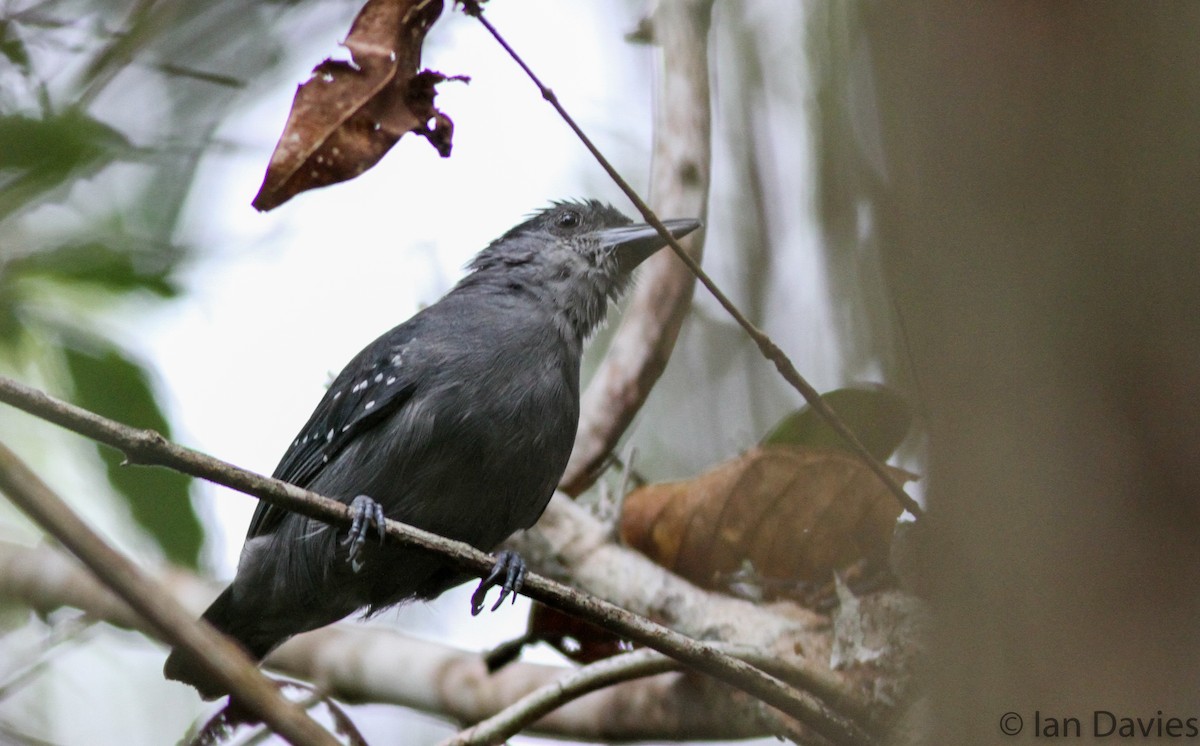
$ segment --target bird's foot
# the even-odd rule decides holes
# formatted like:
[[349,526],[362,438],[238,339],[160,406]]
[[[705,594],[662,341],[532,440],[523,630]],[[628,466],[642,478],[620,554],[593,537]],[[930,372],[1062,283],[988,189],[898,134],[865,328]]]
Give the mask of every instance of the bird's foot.
[[490,574],[482,580],[471,598],[472,615],[478,615],[483,609],[487,591],[493,586],[500,585],[500,596],[490,610],[495,611],[511,593],[514,603],[521,588],[527,571],[524,560],[514,551],[505,550],[496,554],[496,561]]
[[382,507],[377,501],[366,495],[359,495],[353,499],[349,506],[353,514],[352,522],[347,537],[342,543],[349,546],[348,556],[350,561],[352,570],[357,573],[361,570],[364,564],[361,554],[372,524],[376,527],[382,544],[385,534],[385,515]]

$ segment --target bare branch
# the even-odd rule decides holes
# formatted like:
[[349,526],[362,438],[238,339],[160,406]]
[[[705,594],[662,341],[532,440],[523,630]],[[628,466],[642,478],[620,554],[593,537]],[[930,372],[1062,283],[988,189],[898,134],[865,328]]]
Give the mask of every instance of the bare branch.
[[[834,743],[857,744],[869,741],[857,726],[834,714],[822,703],[758,669],[723,652],[612,604],[531,573],[525,580],[523,594],[587,620],[629,640],[650,647],[760,699],[813,728]],[[347,505],[284,482],[259,475],[170,442],[154,431],[133,429],[91,413],[12,380],[0,376],[0,400],[124,451],[133,463],[165,466],[241,491],[306,516],[340,526],[349,526],[352,516]],[[386,520],[386,534],[393,539],[439,553],[474,574],[485,576],[495,563],[492,557],[469,546],[393,520]]]
[[[408,636],[382,627],[345,623],[295,637],[272,654],[263,665],[272,670],[315,683],[320,690],[342,701],[383,703],[404,706],[462,722],[478,722],[492,716],[521,697],[570,674],[572,669],[519,662],[490,675],[479,654]],[[531,731],[552,736],[610,742],[704,739],[739,739],[765,735],[764,727],[742,703],[730,699],[730,689],[706,677],[682,674],[666,674],[615,686],[566,705],[539,721]],[[46,615],[65,606],[81,609],[91,618],[140,631],[152,637],[156,634],[128,606],[62,552],[49,546],[26,547],[0,542],[0,598],[14,599]],[[165,588],[197,614],[213,599],[215,588],[188,572],[171,570],[160,579]]]
[[679,669],[678,663],[652,650],[640,650],[590,664],[525,696],[502,711],[442,742],[441,746],[486,746],[504,742],[544,716],[567,703],[594,691],[628,680],[646,677]]
[[0,443],[0,488],[12,502],[77,556],[101,581],[118,594],[154,628],[159,636],[193,655],[204,671],[229,688],[238,703],[254,714],[293,744],[338,744],[337,740],[292,703],[286,700],[238,647],[207,625],[199,622],[132,562],[112,548],[89,527],[14,454]]
[[760,606],[742,599],[706,591],[659,566],[644,555],[609,541],[607,527],[595,518],[584,507],[562,495],[555,495],[535,527],[512,538],[506,543],[537,567],[558,568],[556,572],[601,598],[620,599],[623,607],[643,616],[663,620],[688,636],[760,647],[792,647],[798,645],[820,649],[828,646],[828,639],[812,634],[829,626],[826,617],[790,604]]
[[871,724],[876,720],[872,707],[840,677],[829,669],[831,642],[828,618],[790,603],[762,605],[701,589],[649,560],[642,554],[608,540],[608,528],[576,502],[556,494],[539,522],[531,529],[514,537],[506,545],[515,548],[536,566],[555,567],[573,583],[602,598],[620,599],[626,609],[653,619],[662,619],[687,635],[736,645],[742,651],[737,657],[750,661],[752,649],[766,656],[753,661],[754,665],[804,690],[813,692],[835,711],[861,724]]
[[[678,663],[653,650],[643,649],[590,664],[534,690],[500,712],[444,741],[440,746],[481,746],[502,743],[553,711],[592,692],[624,682],[678,670]],[[774,709],[765,707],[755,715],[767,725],[769,732],[786,734],[798,743],[806,733],[803,728]],[[772,666],[772,658],[752,648],[739,646],[721,646],[730,654],[764,668]],[[711,731],[699,731],[707,738],[713,737]],[[777,669],[786,668],[776,664]]]

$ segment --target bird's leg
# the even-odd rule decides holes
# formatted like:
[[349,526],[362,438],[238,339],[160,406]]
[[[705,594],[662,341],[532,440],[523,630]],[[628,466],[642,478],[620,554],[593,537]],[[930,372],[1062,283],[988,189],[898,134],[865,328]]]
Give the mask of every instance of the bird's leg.
[[[489,589],[496,585],[501,585],[500,596],[490,610],[495,611],[511,592],[514,604],[521,588],[527,571],[524,560],[514,551],[505,550],[496,554],[496,561],[490,574],[482,580],[471,598],[472,615],[477,615],[482,611],[486,594]],[[503,576],[503,582],[499,581]]]
[[348,555],[353,571],[357,573],[365,564],[360,556],[371,526],[373,523],[379,533],[381,544],[385,536],[385,517],[382,505],[367,495],[357,495],[349,505],[353,515],[352,522],[347,537],[342,543],[350,546]]

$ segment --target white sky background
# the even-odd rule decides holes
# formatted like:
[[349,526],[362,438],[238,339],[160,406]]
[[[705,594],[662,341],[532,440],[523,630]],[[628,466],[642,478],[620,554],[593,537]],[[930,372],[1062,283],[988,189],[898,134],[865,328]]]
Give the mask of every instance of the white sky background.
[[[249,206],[290,108],[295,87],[324,56],[346,56],[338,46],[357,10],[350,4],[332,4],[328,29],[292,53],[276,86],[256,89],[217,134],[238,147],[206,157],[186,209],[179,241],[201,247],[204,260],[187,273],[185,297],[148,318],[138,318],[137,346],[159,372],[178,440],[259,473],[270,472],[323,393],[325,384],[363,345],[440,296],[456,281],[469,258],[529,212],[558,197],[595,197],[612,202],[632,217],[636,214],[516,65],[476,21],[448,9],[430,34],[422,64],[445,73],[470,75],[471,84],[443,83],[436,104],[456,122],[453,156],[442,160],[423,139],[408,135],[372,170],[352,181],[301,195],[266,215]],[[642,194],[649,168],[654,50],[623,41],[637,21],[635,3],[513,0],[488,4],[487,15]],[[673,445],[701,465],[725,457],[762,437],[762,422],[745,423],[746,410],[768,411],[773,421],[798,403],[747,342],[730,351],[727,370],[713,371],[703,344],[730,337],[728,318],[699,290],[697,304],[705,321],[688,322],[677,357],[640,421],[655,424],[638,434],[652,449]],[[769,308],[780,313],[766,326],[821,391],[838,384],[838,364],[811,207],[809,135],[803,111],[774,112],[767,126],[776,142],[783,191]],[[411,605],[383,617],[466,648],[482,649],[518,635],[524,628],[527,602],[473,619],[467,614],[469,585],[431,604]],[[256,500],[203,482],[196,493],[198,507],[210,522],[210,558],[218,578],[230,578]],[[722,221],[721,191],[731,189],[717,149],[706,264],[721,283],[747,271],[721,244],[732,229]],[[797,65],[804,64],[798,38],[785,40]],[[691,443],[700,428],[708,439]]]

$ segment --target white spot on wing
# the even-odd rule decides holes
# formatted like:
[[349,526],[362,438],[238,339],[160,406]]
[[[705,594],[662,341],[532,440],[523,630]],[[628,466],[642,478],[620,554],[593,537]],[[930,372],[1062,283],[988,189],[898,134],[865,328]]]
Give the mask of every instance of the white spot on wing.
[[375,405],[375,400],[372,400],[367,402],[364,408],[364,409],[368,410],[372,409]]

